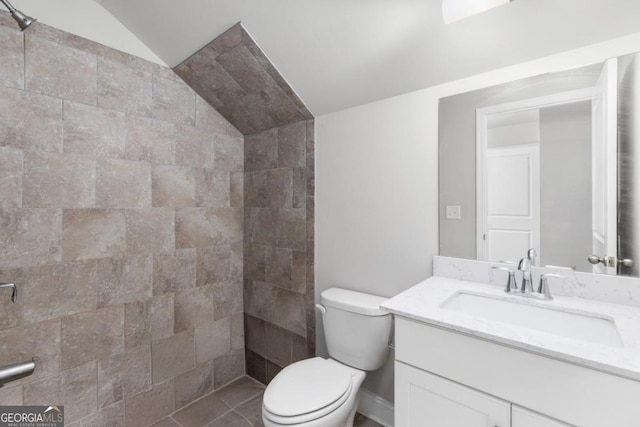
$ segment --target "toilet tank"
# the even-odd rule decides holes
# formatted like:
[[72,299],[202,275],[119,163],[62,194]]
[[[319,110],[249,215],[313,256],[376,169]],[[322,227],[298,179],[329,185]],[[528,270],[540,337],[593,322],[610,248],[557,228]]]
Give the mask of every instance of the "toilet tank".
[[321,293],[321,308],[325,338],[329,354],[332,358],[357,369],[369,371],[381,368],[388,359],[392,322],[392,315],[379,309],[379,305],[388,299],[382,297],[336,288],[330,288]]

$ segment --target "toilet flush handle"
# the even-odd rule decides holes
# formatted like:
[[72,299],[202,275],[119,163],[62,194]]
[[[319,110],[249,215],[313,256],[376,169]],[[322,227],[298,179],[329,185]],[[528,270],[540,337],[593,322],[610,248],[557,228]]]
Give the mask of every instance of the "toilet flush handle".
[[323,316],[326,314],[326,308],[320,304],[316,304],[315,307],[320,311]]

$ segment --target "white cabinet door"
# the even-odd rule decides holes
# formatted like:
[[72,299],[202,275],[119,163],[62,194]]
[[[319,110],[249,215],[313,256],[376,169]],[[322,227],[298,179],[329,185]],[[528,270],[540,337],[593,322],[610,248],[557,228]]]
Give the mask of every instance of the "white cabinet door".
[[514,405],[512,407],[512,427],[570,427],[572,426],[561,422],[547,417],[518,406]]
[[510,427],[510,403],[501,400],[396,361],[395,366],[395,427]]

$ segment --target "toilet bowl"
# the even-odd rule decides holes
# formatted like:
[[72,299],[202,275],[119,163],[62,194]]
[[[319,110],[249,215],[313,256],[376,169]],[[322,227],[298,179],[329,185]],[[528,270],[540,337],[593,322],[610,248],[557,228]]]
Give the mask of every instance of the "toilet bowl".
[[283,369],[269,385],[264,395],[263,402],[263,422],[266,427],[288,426],[311,427],[340,427],[352,425],[357,405],[359,387],[366,376],[365,372],[341,364],[333,360],[317,357],[298,362]]
[[366,372],[381,368],[388,358],[388,348],[391,329],[391,315],[379,309],[379,305],[387,299],[380,297],[331,287],[321,293],[321,303],[316,306],[321,313],[330,358],[317,357],[300,361],[286,367],[272,380],[265,390],[262,409],[263,424],[267,427],[351,427],[359,401],[359,389],[366,376]]

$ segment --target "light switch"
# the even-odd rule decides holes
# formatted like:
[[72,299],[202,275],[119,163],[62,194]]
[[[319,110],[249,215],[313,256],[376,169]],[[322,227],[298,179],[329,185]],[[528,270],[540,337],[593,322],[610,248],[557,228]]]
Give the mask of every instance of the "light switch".
[[446,206],[446,219],[451,220],[460,220],[461,218],[461,207],[459,206]]

